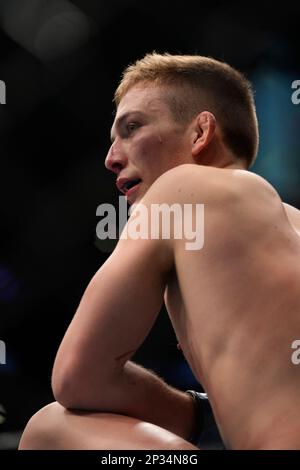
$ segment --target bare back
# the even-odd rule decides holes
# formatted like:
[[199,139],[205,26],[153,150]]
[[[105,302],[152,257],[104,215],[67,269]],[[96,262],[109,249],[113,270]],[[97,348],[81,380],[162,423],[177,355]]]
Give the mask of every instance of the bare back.
[[300,436],[300,366],[293,365],[291,358],[293,341],[300,338],[300,239],[296,229],[290,224],[296,219],[300,221],[299,212],[290,206],[284,206],[274,189],[261,178],[248,172],[237,170],[224,170],[233,178],[240,195],[240,201],[229,210],[224,207],[214,214],[206,211],[204,248],[199,251],[186,251],[182,240],[177,243],[175,255],[175,267],[169,278],[165,294],[166,305],[183,352],[197,378],[208,393],[223,439],[228,448],[254,448],[278,446],[291,448],[299,446]]

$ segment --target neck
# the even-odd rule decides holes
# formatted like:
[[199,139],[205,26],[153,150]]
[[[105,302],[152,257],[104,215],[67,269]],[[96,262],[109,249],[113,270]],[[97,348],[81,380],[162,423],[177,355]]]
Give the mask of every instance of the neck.
[[218,140],[213,142],[210,146],[203,151],[201,155],[201,160],[198,162],[202,165],[212,166],[214,167],[221,168],[236,169],[247,170],[247,166],[245,160],[241,158],[237,158],[222,142],[223,141]]
[[223,164],[225,165],[220,166],[220,168],[237,169],[247,170],[247,167],[246,169],[245,164],[240,161],[233,161],[231,162]]

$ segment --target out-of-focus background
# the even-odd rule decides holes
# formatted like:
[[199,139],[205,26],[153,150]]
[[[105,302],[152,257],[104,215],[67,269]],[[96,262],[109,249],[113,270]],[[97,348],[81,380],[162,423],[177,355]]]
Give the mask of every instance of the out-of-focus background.
[[[300,105],[292,103],[292,82],[300,79],[298,30],[300,3],[287,2],[277,6],[272,2],[261,1],[256,6],[251,2],[225,1],[199,1],[77,0],[0,0],[0,197],[0,347],[2,360],[0,364],[0,448],[16,449],[20,433],[31,415],[53,399],[50,384],[51,370],[56,351],[87,284],[94,273],[110,254],[111,245],[96,240],[97,206],[103,202],[118,202],[113,176],[104,167],[114,109],[112,98],[124,67],[150,51],[208,55],[228,62],[246,74],[254,86],[261,137],[259,156],[252,170],[267,178],[275,187],[286,202],[300,208]],[[133,360],[155,371],[173,385],[183,390],[190,388],[201,390],[180,352],[166,313],[163,309],[155,326]]]

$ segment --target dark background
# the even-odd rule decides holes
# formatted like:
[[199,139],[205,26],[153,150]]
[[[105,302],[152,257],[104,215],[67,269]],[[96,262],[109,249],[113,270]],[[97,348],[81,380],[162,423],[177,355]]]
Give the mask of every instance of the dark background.
[[[110,246],[96,239],[95,229],[97,224],[96,207],[103,202],[118,203],[114,177],[104,167],[104,159],[109,146],[109,133],[113,118],[113,94],[125,66],[151,51],[208,55],[228,62],[245,73],[254,85],[261,136],[261,142],[258,159],[252,170],[266,177],[275,187],[285,201],[300,208],[300,134],[300,107],[291,103],[291,82],[300,78],[298,28],[300,5],[286,2],[279,7],[272,2],[173,1],[101,0],[0,0],[0,79],[6,83],[6,105],[0,105],[0,325],[0,340],[5,341],[7,349],[7,363],[0,366],[0,403],[6,412],[6,421],[0,425],[0,447],[13,448],[29,417],[42,406],[53,400],[50,384],[51,370],[57,348],[91,277],[110,254]],[[176,387],[200,389],[176,344],[176,340],[164,309],[149,337],[133,359],[155,371]]]

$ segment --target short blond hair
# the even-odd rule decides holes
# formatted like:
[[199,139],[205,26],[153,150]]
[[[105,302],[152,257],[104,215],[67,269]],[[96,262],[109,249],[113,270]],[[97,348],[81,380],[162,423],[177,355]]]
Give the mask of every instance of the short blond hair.
[[187,123],[203,110],[212,112],[215,116],[222,132],[224,142],[237,158],[241,158],[245,160],[249,168],[254,161],[257,153],[259,137],[256,113],[252,88],[251,84],[244,75],[226,63],[212,58],[195,55],[182,55],[160,54],[153,52],[129,66],[124,70],[121,81],[115,92],[114,100],[117,106],[129,89],[141,82],[165,87],[165,97],[176,122]]

